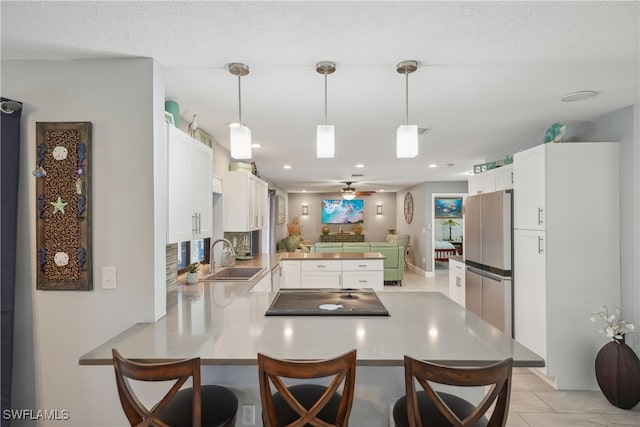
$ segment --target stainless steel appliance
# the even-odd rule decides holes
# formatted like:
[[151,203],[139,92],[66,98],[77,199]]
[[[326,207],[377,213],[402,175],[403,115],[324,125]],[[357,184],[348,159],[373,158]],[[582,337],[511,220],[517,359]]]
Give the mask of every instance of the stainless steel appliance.
[[465,281],[465,307],[509,335],[513,335],[512,261],[512,192],[507,190],[468,196],[465,203],[465,262],[467,267]]

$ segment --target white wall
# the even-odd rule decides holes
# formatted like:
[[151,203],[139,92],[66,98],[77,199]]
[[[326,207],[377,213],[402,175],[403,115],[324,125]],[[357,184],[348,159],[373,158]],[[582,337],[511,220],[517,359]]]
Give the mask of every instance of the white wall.
[[[398,226],[396,232],[410,235],[410,257],[415,268],[424,271],[427,276],[432,276],[433,254],[432,244],[434,231],[431,227],[433,216],[433,194],[451,194],[466,193],[468,188],[467,181],[452,181],[450,182],[425,182],[409,188],[397,193],[397,205],[396,209]],[[404,200],[407,192],[411,192],[413,200],[414,214],[411,224],[407,224],[404,215]]]
[[[23,102],[18,227],[15,354],[13,407],[17,409],[67,409],[71,415],[68,421],[42,422],[37,425],[91,426],[125,426],[125,420],[117,398],[112,367],[78,366],[78,360],[81,355],[137,322],[152,321],[164,314],[164,296],[156,298],[155,289],[164,289],[164,249],[166,238],[164,210],[158,212],[159,205],[164,207],[163,166],[153,164],[164,160],[164,135],[162,131],[163,87],[158,65],[151,59],[120,60],[38,61],[5,61],[1,62],[3,95]],[[90,291],[35,291],[36,270],[35,225],[35,179],[31,173],[35,164],[35,125],[36,121],[90,121],[93,125],[91,152],[92,198],[90,207],[92,216],[94,289]],[[117,270],[117,290],[103,290],[100,285],[101,267],[114,266]]]
[[[390,229],[396,229],[396,193],[388,192],[382,192],[358,198],[364,200],[364,213],[363,232],[366,241],[384,241]],[[293,216],[299,216],[304,238],[312,242],[320,241],[321,230],[322,226],[321,209],[322,199],[338,199],[342,197],[335,193],[289,193],[287,210],[288,214],[286,221],[290,222]],[[376,211],[378,203],[383,206],[383,215],[377,215]],[[305,203],[308,207],[308,216],[302,216],[302,207]],[[351,232],[352,225],[343,225],[343,232]],[[331,232],[337,232],[338,224],[330,224]]]

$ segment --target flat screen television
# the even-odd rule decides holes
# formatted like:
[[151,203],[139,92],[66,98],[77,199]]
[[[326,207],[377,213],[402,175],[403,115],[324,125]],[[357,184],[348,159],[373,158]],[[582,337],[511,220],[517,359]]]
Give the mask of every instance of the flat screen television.
[[348,224],[363,223],[364,217],[364,201],[356,199],[351,200],[337,199],[328,199],[322,201],[322,224]]

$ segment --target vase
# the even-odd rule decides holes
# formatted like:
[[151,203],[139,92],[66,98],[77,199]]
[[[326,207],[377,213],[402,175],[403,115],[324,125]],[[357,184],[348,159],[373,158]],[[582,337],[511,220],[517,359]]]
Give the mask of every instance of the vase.
[[626,409],[632,409],[640,400],[640,361],[632,349],[626,344],[623,336],[621,340],[613,340],[602,347],[598,353],[595,360],[595,373],[598,384],[603,394],[610,403],[619,408]]
[[388,235],[386,237],[386,241],[389,242],[393,237],[395,233],[395,229],[390,229],[387,231],[389,231]]
[[288,252],[295,252],[296,249],[298,249],[300,242],[300,237],[298,236],[292,236],[290,235],[283,239],[283,242],[285,247]]
[[330,228],[327,226],[323,226],[322,228],[322,232],[324,235],[328,235],[330,231]]

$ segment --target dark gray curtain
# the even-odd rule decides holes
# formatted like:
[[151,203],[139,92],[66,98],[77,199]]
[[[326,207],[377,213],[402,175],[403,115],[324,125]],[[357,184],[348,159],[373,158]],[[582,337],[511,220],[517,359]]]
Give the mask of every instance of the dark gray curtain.
[[[0,176],[1,180],[0,199],[2,204],[0,232],[1,250],[1,353],[1,404],[3,409],[11,408],[14,313],[15,293],[16,261],[17,221],[20,141],[21,104],[5,98],[0,98],[0,105]],[[1,426],[6,427],[10,426],[10,420],[2,417]]]

